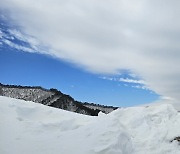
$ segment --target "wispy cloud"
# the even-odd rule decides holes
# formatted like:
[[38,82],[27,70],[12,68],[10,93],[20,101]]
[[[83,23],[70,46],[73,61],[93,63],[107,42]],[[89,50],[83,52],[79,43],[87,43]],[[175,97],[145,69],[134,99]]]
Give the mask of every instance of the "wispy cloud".
[[3,34],[1,30],[0,31],[0,40],[3,36]]
[[105,80],[116,81],[116,78],[112,77],[108,77],[102,76],[104,77],[98,77]]
[[[99,78],[102,78],[100,79],[108,80],[112,81],[125,83],[124,86],[128,87],[129,86],[133,88],[141,89],[145,90],[149,90],[151,89],[147,87],[145,81],[144,80],[140,80],[127,78],[123,78],[119,77],[120,78],[116,77],[108,77],[104,76]],[[129,84],[131,85],[128,85]]]
[[140,80],[127,78],[123,78],[119,77],[121,78],[115,77],[109,77],[103,76],[105,77],[99,77],[102,79],[114,81],[123,82],[130,83],[141,84],[145,84],[145,81],[144,80]]
[[134,88],[146,90],[150,90],[147,86],[143,85],[134,85],[136,86],[132,85],[130,86],[133,88]]
[[5,28],[1,30],[0,31],[0,44],[2,45],[3,43],[11,47],[21,51],[34,53],[36,52],[46,54],[51,54],[49,53],[48,53],[48,49],[45,49],[46,47],[38,41],[38,40],[31,36],[26,34],[21,33],[21,32],[16,29],[9,29]]
[[27,35],[22,33],[16,29],[9,29],[8,31],[10,36],[12,36],[21,41],[28,43],[31,47],[32,48],[36,50],[38,50],[38,46],[40,45],[40,42],[36,39],[33,37],[31,37]]
[[119,81],[122,82],[130,83],[141,84],[145,84],[145,81],[142,80],[138,80],[126,78],[119,78]]
[[37,52],[33,49],[23,46],[16,44],[8,40],[4,39],[1,41],[7,45],[9,45],[9,46],[18,50],[26,52],[34,53]]
[[[143,78],[150,89],[152,89],[160,95],[167,96],[179,100],[180,84],[180,46],[179,42],[180,26],[180,22],[179,18],[180,14],[180,0],[158,0],[154,1],[136,0],[117,0],[113,1],[109,0],[59,0],[32,0],[30,1],[26,0],[22,1],[18,0],[7,0],[1,2],[0,9],[4,12],[8,12],[8,15],[4,13],[12,23],[18,27],[21,33],[36,38],[39,43],[47,46],[46,51],[40,49],[39,52],[46,53],[71,62],[85,69],[94,73],[109,74],[115,74],[120,72],[125,69],[129,70],[133,73]],[[24,38],[16,32],[10,32],[17,37]],[[32,41],[28,40],[34,47],[38,45]],[[124,79],[121,81],[137,82]]]

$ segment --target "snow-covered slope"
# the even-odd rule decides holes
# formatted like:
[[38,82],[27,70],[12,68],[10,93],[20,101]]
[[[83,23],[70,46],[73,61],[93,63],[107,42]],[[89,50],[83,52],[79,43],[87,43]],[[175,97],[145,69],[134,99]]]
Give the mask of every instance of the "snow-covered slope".
[[156,106],[140,107],[122,108],[114,111],[107,115],[102,113],[100,113],[98,117],[92,117],[45,106],[44,105],[0,96],[0,154],[76,154],[180,154],[180,145],[175,141],[171,142],[175,137],[180,136],[180,114],[171,104],[160,104]]

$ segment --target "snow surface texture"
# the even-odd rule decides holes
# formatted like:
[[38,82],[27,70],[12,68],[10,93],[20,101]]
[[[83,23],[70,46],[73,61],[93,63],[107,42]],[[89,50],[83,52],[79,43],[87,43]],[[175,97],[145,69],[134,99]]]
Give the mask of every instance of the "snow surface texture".
[[170,104],[160,104],[151,106],[141,107],[122,108],[114,111],[107,115],[100,112],[98,117],[92,117],[62,110],[26,101],[0,96],[0,154],[76,154],[180,154],[180,146],[177,141],[169,142],[174,138],[180,135],[180,113]]

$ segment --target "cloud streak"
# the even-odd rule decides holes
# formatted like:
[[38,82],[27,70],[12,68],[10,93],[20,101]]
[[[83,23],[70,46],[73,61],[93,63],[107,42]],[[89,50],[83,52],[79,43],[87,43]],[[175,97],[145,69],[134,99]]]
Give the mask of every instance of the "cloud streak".
[[[66,60],[94,73],[111,74],[115,74],[121,72],[121,70],[129,70],[130,72],[139,76],[144,80],[148,87],[163,96],[169,97],[177,101],[180,99],[180,68],[179,70],[180,62],[180,22],[179,18],[180,14],[180,1],[176,0],[158,0],[154,1],[146,0],[117,0],[113,1],[107,0],[65,0],[37,0],[39,1],[30,0],[7,0],[1,2],[0,8],[12,23],[16,25],[22,33],[32,36],[37,39],[39,43],[47,46],[46,51],[38,51]],[[31,42],[34,46],[38,46],[32,42]]]
[[119,81],[122,82],[131,83],[140,84],[144,84],[146,83],[142,80],[138,80],[126,78],[120,78]]
[[34,53],[37,52],[33,49],[23,46],[16,44],[6,39],[3,39],[2,42],[9,46],[18,50],[20,50],[26,52]]
[[[146,85],[145,81],[143,80],[139,80],[131,78],[125,78],[119,77],[121,78],[115,77],[109,77],[103,76],[105,77],[99,77],[102,79],[112,81],[125,83],[124,86],[128,87],[129,86],[133,88],[141,89],[146,90],[150,90],[151,91],[151,89],[149,89]],[[127,83],[129,84],[126,84]]]
[[100,77],[101,79],[113,81],[122,82],[130,83],[139,84],[145,84],[145,81],[141,80],[126,78],[119,77],[121,78],[113,77]]

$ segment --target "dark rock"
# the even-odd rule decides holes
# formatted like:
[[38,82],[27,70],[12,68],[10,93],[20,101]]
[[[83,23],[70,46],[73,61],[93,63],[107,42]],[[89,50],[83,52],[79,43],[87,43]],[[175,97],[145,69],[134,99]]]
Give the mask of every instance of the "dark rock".
[[169,142],[178,141],[180,144],[180,136],[179,136],[177,137],[176,137],[172,140]]

